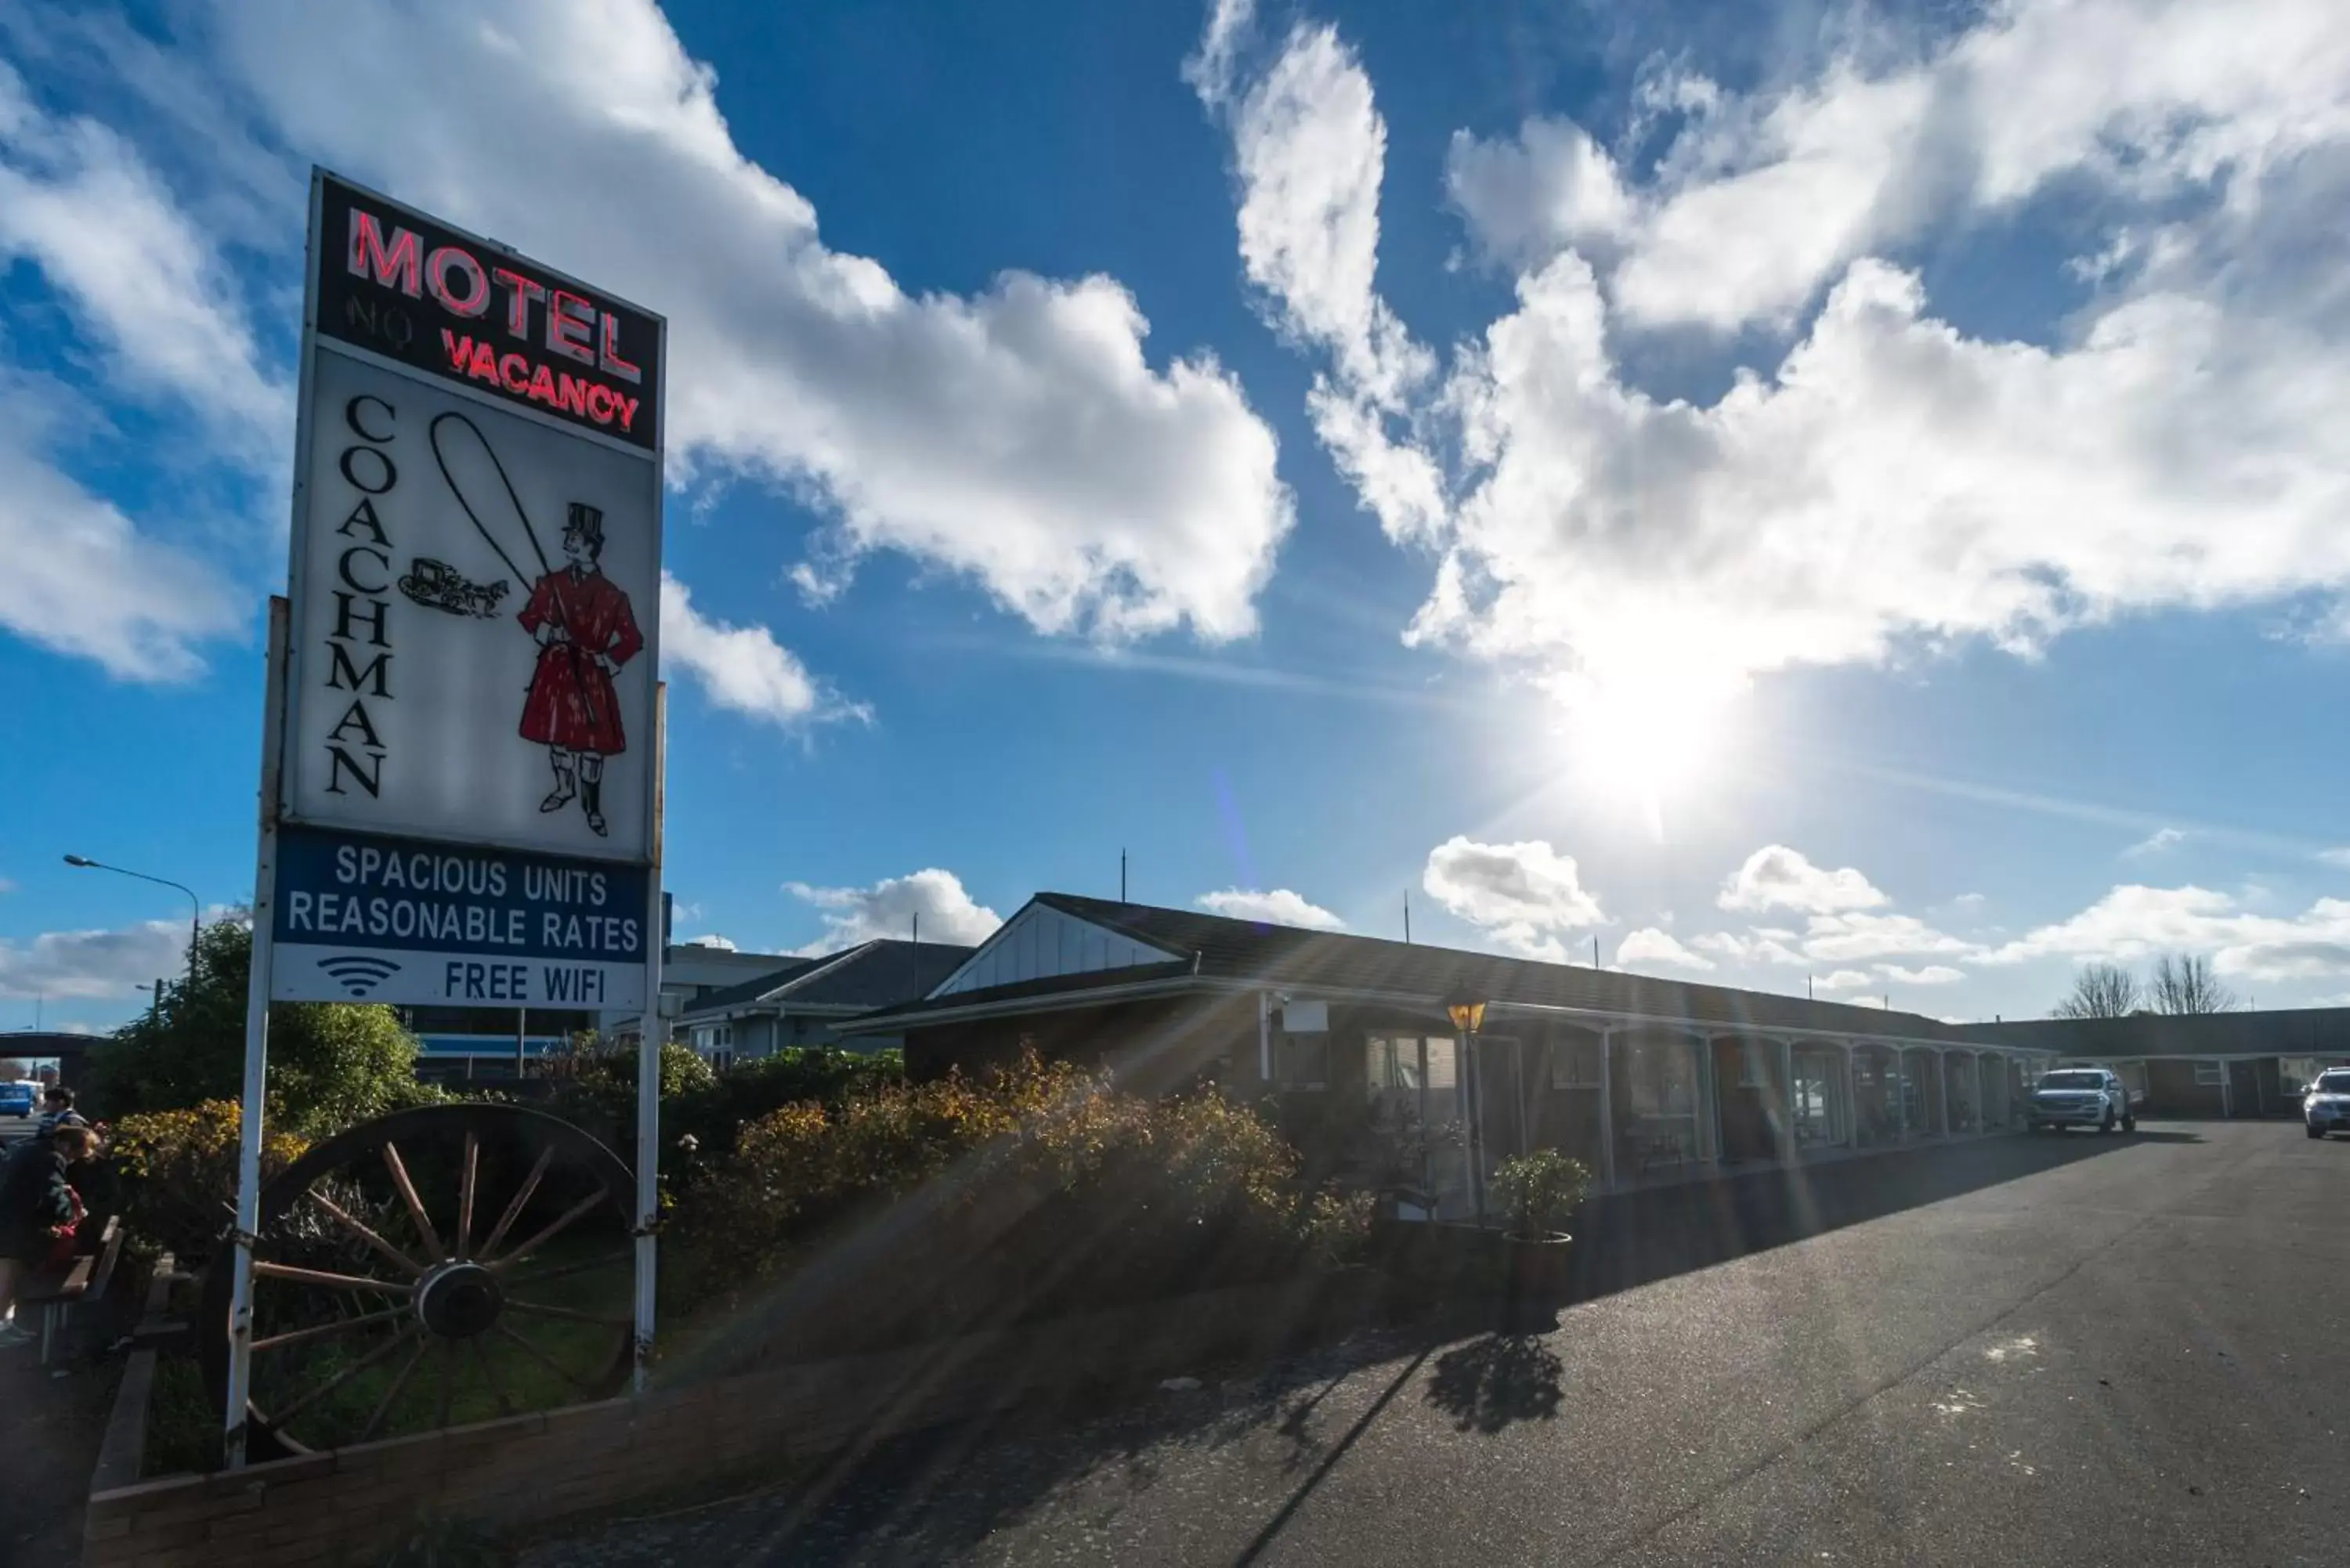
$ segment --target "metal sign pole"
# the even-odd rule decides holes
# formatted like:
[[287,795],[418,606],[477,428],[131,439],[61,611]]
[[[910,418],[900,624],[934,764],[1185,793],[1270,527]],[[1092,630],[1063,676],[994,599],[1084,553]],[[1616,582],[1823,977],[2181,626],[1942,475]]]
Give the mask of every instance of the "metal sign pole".
[[257,1225],[265,1085],[266,1038],[270,994],[276,826],[279,795],[279,755],[290,611],[288,598],[273,595],[269,606],[256,860],[242,1096],[238,1189],[233,1251],[229,1362],[224,1416],[224,1453],[228,1469],[244,1466],[253,1313],[253,1244]]
[[665,791],[666,683],[655,683],[652,735],[650,867],[646,910],[646,990],[639,1044],[637,1146],[638,1204],[636,1242],[634,1392],[640,1395],[647,1391],[655,1330],[657,1272],[656,1227],[659,1216],[660,1096],[660,1059],[665,1024],[660,1007],[660,979],[665,937],[662,922],[662,816]]

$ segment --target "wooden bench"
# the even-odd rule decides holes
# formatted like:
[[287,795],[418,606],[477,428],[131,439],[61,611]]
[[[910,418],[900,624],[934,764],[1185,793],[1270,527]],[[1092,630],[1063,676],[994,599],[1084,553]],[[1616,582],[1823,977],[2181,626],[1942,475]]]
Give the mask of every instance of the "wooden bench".
[[18,1294],[19,1304],[41,1307],[41,1364],[47,1366],[53,1356],[57,1337],[67,1324],[74,1305],[102,1299],[110,1284],[123,1243],[120,1215],[107,1218],[90,1251],[78,1252],[65,1271],[48,1271],[31,1277]]

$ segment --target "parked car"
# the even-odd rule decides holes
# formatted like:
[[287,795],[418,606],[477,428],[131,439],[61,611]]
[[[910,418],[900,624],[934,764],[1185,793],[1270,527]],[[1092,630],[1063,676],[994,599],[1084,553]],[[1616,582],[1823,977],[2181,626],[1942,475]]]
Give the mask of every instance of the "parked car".
[[2105,1133],[2118,1126],[2125,1133],[2136,1131],[2135,1106],[2128,1089],[2116,1073],[2104,1068],[2065,1068],[2053,1071],[2041,1077],[2025,1107],[2027,1126],[2034,1131],[2044,1127],[2061,1132],[2065,1127],[2085,1126]]
[[2330,1132],[2350,1133],[2350,1069],[2333,1069],[2321,1073],[2309,1088],[2303,1101],[2307,1137],[2321,1139]]
[[35,1115],[38,1102],[37,1085],[28,1081],[0,1082],[0,1114],[23,1120]]

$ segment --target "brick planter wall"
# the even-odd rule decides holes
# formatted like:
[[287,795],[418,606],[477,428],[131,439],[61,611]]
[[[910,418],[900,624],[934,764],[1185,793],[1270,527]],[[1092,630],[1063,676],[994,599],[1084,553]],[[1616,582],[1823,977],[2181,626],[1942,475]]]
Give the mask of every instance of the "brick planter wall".
[[1154,1377],[1232,1355],[1260,1355],[1366,1321],[1378,1292],[1358,1276],[1341,1275],[1225,1291],[877,1355],[796,1364],[633,1399],[607,1401],[208,1474],[170,1477],[92,1492],[87,1510],[84,1568],[166,1568],[231,1562],[266,1568],[373,1563],[421,1517],[462,1517],[504,1528],[539,1525],[750,1469],[755,1462],[833,1452],[1094,1382]]

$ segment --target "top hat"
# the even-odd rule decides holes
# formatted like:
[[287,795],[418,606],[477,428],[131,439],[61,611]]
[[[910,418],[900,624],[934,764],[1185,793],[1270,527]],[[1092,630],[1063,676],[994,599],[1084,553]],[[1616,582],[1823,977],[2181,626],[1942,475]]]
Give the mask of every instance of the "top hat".
[[599,552],[604,543],[603,514],[599,508],[584,503],[569,502],[564,531],[566,535],[577,535],[592,552]]

